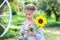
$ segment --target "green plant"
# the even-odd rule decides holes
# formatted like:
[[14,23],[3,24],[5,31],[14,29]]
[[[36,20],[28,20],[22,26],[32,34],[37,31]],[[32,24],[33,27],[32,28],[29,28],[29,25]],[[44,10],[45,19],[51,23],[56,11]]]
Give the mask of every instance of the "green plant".
[[12,30],[8,30],[8,32],[1,38],[11,38],[15,36],[17,34]]
[[0,35],[4,32],[4,28],[0,25]]

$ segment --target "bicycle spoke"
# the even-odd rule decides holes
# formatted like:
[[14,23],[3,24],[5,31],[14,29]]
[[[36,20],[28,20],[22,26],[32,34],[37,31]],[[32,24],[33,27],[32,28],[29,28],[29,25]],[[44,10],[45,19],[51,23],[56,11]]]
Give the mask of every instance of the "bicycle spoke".
[[4,5],[5,1],[4,0],[0,6],[0,8]]
[[4,24],[3,26],[0,22],[1,27],[4,28],[4,31],[5,29]]
[[5,16],[11,16],[9,15],[0,15],[0,17]]
[[[4,31],[0,36],[1,37],[3,37],[5,35],[9,28],[11,23],[12,15],[11,8],[9,3],[8,0],[4,0],[0,6],[0,8],[5,4],[3,3],[7,3],[9,11],[9,13],[7,14],[0,15],[0,17],[6,17],[4,16],[9,17],[9,20],[7,21],[9,21],[7,25],[6,24],[6,28],[5,25],[4,25],[0,23],[0,27],[4,29]],[[4,20],[5,20],[5,19],[4,18]]]

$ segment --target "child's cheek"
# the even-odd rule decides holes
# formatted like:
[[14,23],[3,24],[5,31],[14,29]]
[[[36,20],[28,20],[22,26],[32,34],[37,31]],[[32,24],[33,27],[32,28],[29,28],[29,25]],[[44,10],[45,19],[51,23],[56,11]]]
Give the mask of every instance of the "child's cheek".
[[25,16],[28,18],[30,18],[30,16]]

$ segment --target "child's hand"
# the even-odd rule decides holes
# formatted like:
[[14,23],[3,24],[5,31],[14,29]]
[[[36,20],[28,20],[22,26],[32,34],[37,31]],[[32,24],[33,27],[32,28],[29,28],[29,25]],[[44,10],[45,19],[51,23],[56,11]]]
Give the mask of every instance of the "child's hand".
[[24,31],[23,29],[22,34],[25,34],[25,30]]
[[36,34],[32,32],[28,32],[28,35],[31,36],[36,36]]

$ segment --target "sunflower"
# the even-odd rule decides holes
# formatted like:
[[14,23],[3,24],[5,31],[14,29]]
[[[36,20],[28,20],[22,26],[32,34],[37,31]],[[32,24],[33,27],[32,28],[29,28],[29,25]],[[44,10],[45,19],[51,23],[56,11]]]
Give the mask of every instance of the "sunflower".
[[46,23],[46,18],[43,16],[37,16],[35,22],[36,25],[41,28],[44,27],[47,22]]

